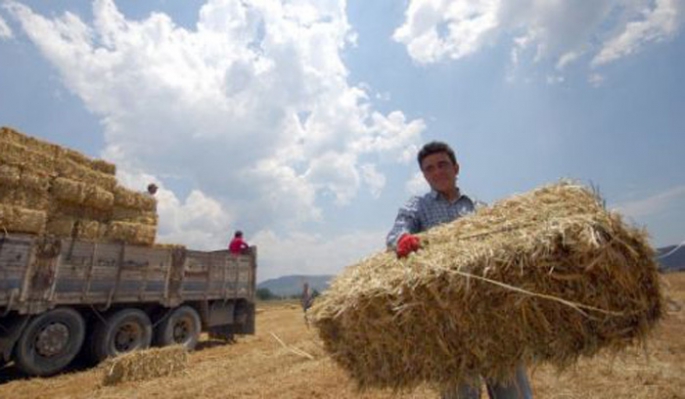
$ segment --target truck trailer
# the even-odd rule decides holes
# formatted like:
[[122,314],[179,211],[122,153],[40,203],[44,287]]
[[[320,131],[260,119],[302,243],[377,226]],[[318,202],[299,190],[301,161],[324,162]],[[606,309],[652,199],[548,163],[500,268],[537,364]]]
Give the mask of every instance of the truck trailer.
[[44,235],[0,233],[0,365],[12,361],[21,370],[29,375],[46,376],[60,372],[78,356],[86,356],[98,362],[110,357],[151,346],[179,344],[191,350],[196,346],[201,332],[208,332],[211,337],[230,339],[237,334],[253,334],[255,330],[256,247],[251,247],[245,254],[235,255],[226,250],[198,251],[179,246],[143,246],[117,242],[103,242],[49,237]]

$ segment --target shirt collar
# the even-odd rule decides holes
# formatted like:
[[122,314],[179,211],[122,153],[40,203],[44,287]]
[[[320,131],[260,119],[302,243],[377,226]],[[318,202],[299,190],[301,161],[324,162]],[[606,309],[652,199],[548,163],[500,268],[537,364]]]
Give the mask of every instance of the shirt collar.
[[[431,190],[429,194],[433,200],[437,200],[440,198],[447,200],[440,194],[440,193],[435,190],[431,188]],[[460,189],[457,186],[457,194],[455,202],[459,200],[463,196],[461,193]]]

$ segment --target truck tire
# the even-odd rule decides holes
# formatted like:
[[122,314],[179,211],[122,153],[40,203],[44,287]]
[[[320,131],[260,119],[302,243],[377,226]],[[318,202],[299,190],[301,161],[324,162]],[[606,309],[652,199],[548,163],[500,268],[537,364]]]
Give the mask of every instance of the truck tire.
[[36,316],[29,321],[19,339],[14,349],[14,356],[17,367],[27,374],[37,376],[48,376],[59,372],[71,362],[79,352],[83,343],[85,335],[85,322],[80,313],[70,308],[57,308]]
[[196,310],[189,306],[181,306],[175,310],[158,325],[155,331],[155,343],[159,346],[164,346],[178,344],[182,345],[189,351],[194,349],[197,344],[201,330],[201,325],[200,318]]
[[109,357],[113,357],[136,350],[141,350],[149,347],[152,339],[152,328],[150,320],[146,313],[138,309],[132,308],[126,308],[115,312],[106,317],[104,321],[100,320],[95,327],[93,334],[91,353],[95,360],[99,362]]

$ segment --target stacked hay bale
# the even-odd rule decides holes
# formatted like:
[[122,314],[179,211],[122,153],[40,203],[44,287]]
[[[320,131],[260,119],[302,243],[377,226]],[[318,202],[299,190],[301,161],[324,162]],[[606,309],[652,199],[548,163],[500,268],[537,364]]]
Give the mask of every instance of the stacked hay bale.
[[410,388],[426,382],[443,388],[464,382],[475,382],[479,376],[502,382],[509,381],[517,364],[551,363],[561,368],[571,365],[581,356],[592,356],[602,349],[617,351],[644,339],[662,316],[662,299],[653,249],[648,245],[645,232],[626,225],[618,214],[606,211],[600,199],[586,187],[564,182],[507,199],[468,216],[421,234],[423,248],[405,259],[397,259],[393,252],[379,253],[346,269],[310,310],[326,349],[335,361],[348,371],[362,388],[375,387]]
[[159,377],[172,375],[185,370],[188,362],[188,353],[186,348],[181,345],[175,345],[159,348],[153,348],[140,351],[135,351],[116,357],[108,359],[100,366],[103,371],[102,383],[106,386],[115,385],[123,382],[148,380]]
[[[123,241],[134,244],[153,245],[155,236],[157,220],[155,212],[156,201],[147,195],[122,188],[117,184],[114,165],[101,160],[93,160],[76,151],[33,138],[3,126],[0,130],[0,227],[6,231],[52,235],[58,237],[97,240]],[[125,209],[125,215],[121,215],[120,209]]]

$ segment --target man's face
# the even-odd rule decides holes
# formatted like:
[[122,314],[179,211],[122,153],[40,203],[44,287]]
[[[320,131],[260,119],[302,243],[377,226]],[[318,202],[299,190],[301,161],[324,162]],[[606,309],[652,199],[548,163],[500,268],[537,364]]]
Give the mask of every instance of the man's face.
[[458,164],[454,164],[447,153],[442,152],[429,155],[422,160],[421,167],[424,177],[429,184],[431,188],[439,192],[444,193],[449,192],[455,188],[456,177],[459,171],[459,167]]

